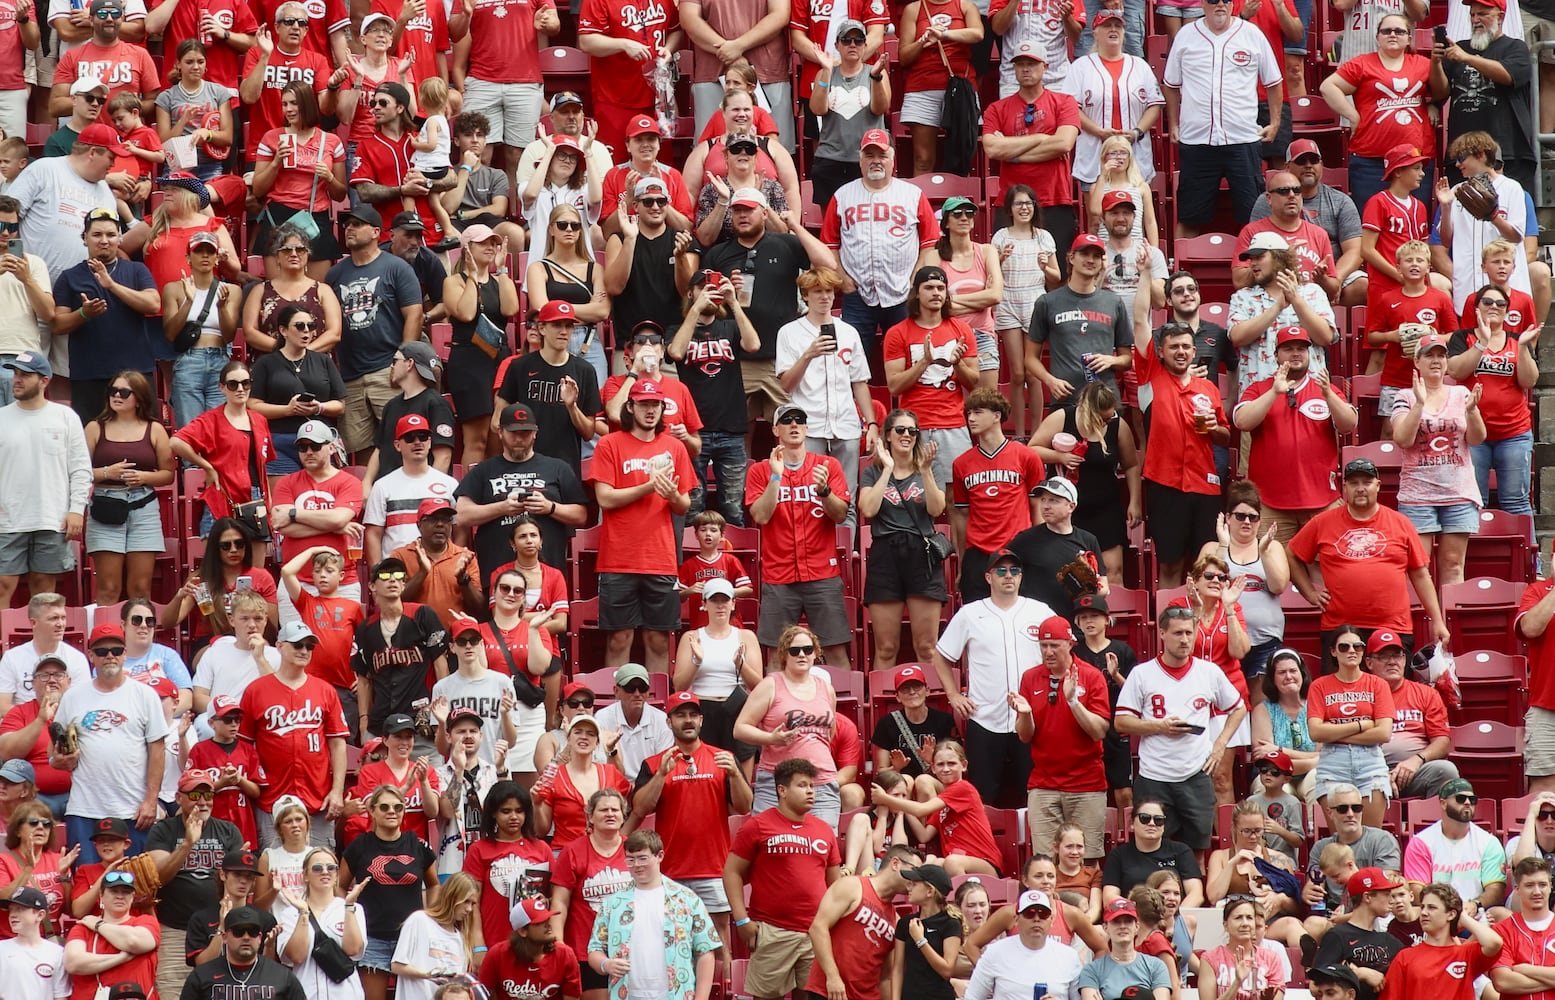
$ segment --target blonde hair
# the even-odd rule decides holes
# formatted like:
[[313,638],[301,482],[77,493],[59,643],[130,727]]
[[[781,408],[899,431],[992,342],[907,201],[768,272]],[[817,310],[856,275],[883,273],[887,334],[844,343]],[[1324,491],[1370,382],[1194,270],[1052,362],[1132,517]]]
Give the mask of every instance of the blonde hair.
[[163,198],[152,213],[152,218],[147,240],[148,245],[155,244],[159,238],[171,229],[171,210],[181,205],[183,214],[188,215],[197,213],[200,209],[199,196],[185,188],[169,185],[163,189]]
[[419,83],[417,93],[423,115],[442,114],[447,106],[449,95],[448,85],[443,78],[436,76],[429,76]]
[[1108,454],[1106,436],[1106,422],[1101,419],[1100,414],[1108,409],[1117,410],[1118,398],[1114,389],[1106,383],[1099,380],[1088,384],[1079,392],[1075,413],[1076,425],[1081,437],[1088,441],[1094,437],[1103,454]]
[[1320,869],[1326,871],[1330,869],[1339,868],[1346,864],[1354,862],[1355,856],[1353,849],[1349,846],[1335,841],[1324,848],[1318,859]]
[[1103,164],[1109,152],[1119,149],[1126,151],[1128,155],[1128,167],[1125,175],[1128,183],[1133,187],[1136,193],[1147,189],[1147,184],[1139,168],[1137,160],[1134,155],[1132,142],[1125,136],[1112,135],[1102,143],[1099,155],[1100,159]]
[[256,591],[249,590],[240,592],[235,595],[232,602],[232,611],[230,616],[234,621],[240,612],[252,613],[268,618],[268,604],[262,595]]
[[441,926],[457,928],[464,946],[466,970],[473,963],[476,908],[471,908],[463,918],[456,919],[454,915],[458,907],[465,903],[480,900],[481,887],[470,874],[460,871],[443,883],[437,899],[423,909],[425,914]]
[[1483,248],[1481,254],[1481,261],[1483,262],[1494,256],[1503,255],[1511,255],[1515,261],[1518,250],[1517,245],[1505,239],[1496,239],[1487,243]]
[[[1395,253],[1395,260],[1400,263],[1407,253],[1424,254],[1429,260],[1430,246],[1421,240],[1409,240],[1399,246]],[[1485,248],[1488,252],[1489,245]]]
[[[554,206],[546,222],[545,257],[548,258],[552,257],[555,246],[555,233],[552,227],[555,222],[568,213],[579,222],[584,222],[575,205],[560,203]],[[583,236],[580,229],[579,240],[581,244]]]

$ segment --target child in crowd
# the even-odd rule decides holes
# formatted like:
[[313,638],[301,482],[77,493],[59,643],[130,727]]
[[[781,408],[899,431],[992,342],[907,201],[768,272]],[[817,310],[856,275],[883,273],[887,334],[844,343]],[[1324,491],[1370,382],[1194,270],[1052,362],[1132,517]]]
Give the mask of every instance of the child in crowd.
[[[430,76],[420,82],[418,89],[419,106],[425,118],[420,132],[410,140],[412,150],[411,166],[420,172],[430,184],[445,178],[450,168],[450,127],[446,114],[449,98],[448,83],[440,77]],[[455,232],[447,212],[438,198],[428,198],[428,202],[444,237]],[[417,212],[416,198],[406,196],[403,200],[404,211]]]
[[108,102],[109,117],[121,140],[128,148],[128,153],[115,158],[110,172],[121,172],[137,178],[136,189],[129,203],[137,216],[142,215],[151,191],[152,178],[165,164],[167,157],[156,129],[145,124],[142,118],[142,104],[138,94],[127,91],[117,95]]
[[196,742],[186,755],[187,767],[209,770],[216,775],[211,816],[231,822],[239,828],[247,844],[258,845],[253,804],[261,794],[261,785],[265,783],[264,771],[253,744],[237,738],[242,715],[238,699],[224,696],[212,699],[209,721],[213,737]]
[[[735,600],[752,596],[755,592],[751,579],[740,560],[729,550],[725,535],[726,520],[718,511],[704,510],[693,517],[691,523],[698,545],[698,552],[683,562],[678,571],[683,600],[688,602],[688,616],[693,630],[707,626],[708,618],[700,599],[703,585],[708,579],[725,578],[733,585]],[[737,614],[731,616],[731,622],[737,629],[741,624]]]
[[[286,563],[281,570],[282,585],[301,619],[314,634],[318,642],[308,667],[308,673],[325,680],[335,687],[353,740],[360,738],[354,675],[351,661],[356,629],[364,617],[362,603],[352,598],[336,595],[344,574],[345,560],[336,549],[327,545],[317,545],[300,552]],[[299,580],[302,568],[310,565],[312,569],[312,589],[307,587]]]
[[25,138],[12,136],[0,141],[0,194],[7,193],[11,184],[29,163],[29,151]]
[[1246,801],[1256,803],[1267,819],[1264,838],[1266,847],[1296,858],[1303,843],[1302,805],[1298,799],[1288,791],[1286,785],[1293,777],[1293,766],[1287,753],[1283,749],[1275,748],[1266,751],[1254,761],[1253,768],[1259,782]]
[[[1108,636],[1107,629],[1111,623],[1110,611],[1105,596],[1088,594],[1076,598],[1074,605],[1074,623],[1080,634],[1080,641],[1073,648],[1073,657],[1096,667],[1107,679],[1111,707],[1116,715],[1117,700],[1127,676],[1137,663],[1137,654],[1128,643]],[[1103,740],[1104,766],[1108,783],[1119,809],[1129,808],[1132,803],[1132,752],[1129,739],[1110,728]]]

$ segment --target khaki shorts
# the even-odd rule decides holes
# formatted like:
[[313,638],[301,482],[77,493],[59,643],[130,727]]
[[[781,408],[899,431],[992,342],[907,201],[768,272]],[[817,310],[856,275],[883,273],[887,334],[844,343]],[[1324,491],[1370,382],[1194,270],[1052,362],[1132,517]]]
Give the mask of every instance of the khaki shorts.
[[802,989],[809,976],[814,954],[808,933],[791,931],[760,922],[752,922],[755,929],[755,940],[746,971],[746,992],[756,998],[775,998],[785,996],[795,989]]
[[42,55],[37,49],[29,49],[24,52],[24,78],[28,84],[49,90],[52,86],[58,59],[57,54]]
[[1107,795],[1105,791],[1069,793],[1034,788],[1028,791],[1028,812],[1032,841],[1039,853],[1057,854],[1052,847],[1061,825],[1071,823],[1081,828],[1085,838],[1085,856],[1087,860],[1101,859],[1105,854],[1103,835],[1106,823],[1106,803]]
[[[1526,42],[1532,53],[1536,44],[1542,41],[1555,41],[1555,21],[1538,17],[1524,10],[1521,13]],[[1535,53],[1538,62],[1545,64],[1555,64],[1555,49],[1543,49]]]
[[389,368],[385,368],[346,382],[345,412],[339,426],[340,435],[346,451],[352,453],[365,451],[375,445],[378,427],[386,403],[399,393],[390,384]]
[[1282,544],[1288,544],[1301,527],[1326,508],[1302,509],[1277,509],[1265,505],[1261,506],[1262,526],[1275,525],[1275,539]]
[[772,421],[778,406],[790,401],[790,395],[782,388],[775,371],[775,360],[742,360],[741,365],[744,391],[747,398],[748,415],[750,419]]
[[1555,711],[1531,706],[1525,715],[1525,738],[1524,755],[1525,773],[1531,776],[1544,776],[1555,774]]

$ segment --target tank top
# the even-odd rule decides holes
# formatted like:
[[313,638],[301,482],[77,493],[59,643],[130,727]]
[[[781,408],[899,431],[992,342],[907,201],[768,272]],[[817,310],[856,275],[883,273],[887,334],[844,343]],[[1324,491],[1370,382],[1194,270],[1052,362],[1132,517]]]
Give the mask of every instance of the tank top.
[[[261,283],[258,322],[259,331],[271,337],[277,337],[279,312],[288,305],[296,305],[307,310],[317,323],[323,324],[324,312],[319,291],[319,282],[313,280],[299,298],[290,299],[282,295],[269,280]],[[249,346],[249,354],[255,353],[255,348]]]
[[1251,644],[1255,646],[1268,641],[1280,639],[1284,634],[1285,620],[1279,598],[1268,591],[1261,553],[1255,547],[1256,558],[1247,564],[1238,562],[1228,556],[1231,576],[1246,576],[1243,594],[1239,603],[1245,618]]
[[692,682],[691,691],[699,697],[720,700],[727,699],[739,683],[739,672],[734,660],[741,647],[740,634],[737,629],[731,629],[730,634],[722,639],[710,638],[705,627],[697,630],[702,650],[702,659]]
[[[903,93],[943,91],[949,81],[945,63],[941,59],[938,45],[924,48],[908,70],[903,87]],[[942,32],[964,28],[967,24],[962,7],[957,0],[941,3],[936,0],[922,0],[915,28],[916,35],[920,38],[931,23],[939,27]],[[961,77],[969,77],[971,57],[971,46],[965,43],[947,42],[943,44],[944,54],[952,72]]]
[[[880,1000],[879,981],[885,958],[895,946],[896,915],[894,908],[884,902],[873,887],[873,878],[860,878],[861,898],[858,908],[834,925],[829,935],[836,966],[840,970],[847,987],[847,996],[853,1000]],[[825,995],[826,987],[825,974],[819,962],[813,962],[805,988],[813,994]]]
[[[1094,508],[1121,511],[1123,503],[1118,483],[1121,454],[1119,443],[1120,416],[1116,415],[1104,426],[1102,441],[1089,441],[1079,432],[1076,408],[1065,406],[1063,431],[1083,442],[1084,450],[1078,472],[1077,488],[1088,498],[1087,504]],[[1059,473],[1072,479],[1067,470],[1059,469]]]
[[546,274],[546,292],[547,298],[571,303],[576,306],[587,304],[593,297],[593,276],[594,266],[592,262],[588,264],[584,273],[580,275],[546,258],[541,261]]
[[1179,970],[1185,970],[1192,953],[1192,936],[1183,915],[1179,912],[1175,916],[1171,942],[1173,949],[1177,956]]
[[[501,291],[499,283],[495,276],[489,276],[487,281],[477,285],[478,305],[477,317],[469,321],[452,320],[451,346],[469,346],[481,315],[500,328],[506,329],[507,319],[501,311]],[[473,280],[469,275],[465,275],[465,280]]]
[[[188,315],[191,320],[200,317],[201,310],[205,309],[207,300],[219,293],[220,285],[219,279],[213,279],[211,286],[204,290],[194,287],[192,302]],[[201,337],[208,336],[222,337],[220,313],[220,303],[212,302],[201,323]]]
[[94,467],[108,466],[122,461],[132,462],[141,470],[152,470],[157,468],[157,458],[155,449],[151,442],[151,424],[147,423],[142,437],[136,441],[122,441],[110,440],[105,433],[101,436],[92,451],[92,463]]
[[774,686],[773,700],[762,720],[761,727],[769,733],[781,723],[792,721],[801,736],[788,746],[775,745],[763,747],[758,766],[759,770],[772,772],[784,759],[798,758],[807,760],[818,769],[817,784],[827,784],[835,779],[837,769],[830,746],[834,733],[834,720],[826,681],[816,672],[811,672],[816,694],[808,700],[799,698],[787,684],[783,673],[773,674]]
[[1308,731],[1306,702],[1304,700],[1296,718],[1292,720],[1278,704],[1266,707],[1266,711],[1270,719],[1272,740],[1275,745],[1284,748],[1308,752],[1316,750],[1316,745],[1311,739]]
[[[983,252],[983,245],[974,243],[971,267],[964,269],[957,269],[949,258],[941,257],[941,266],[946,275],[948,290],[953,294],[985,291],[988,286],[986,262]],[[974,313],[963,314],[958,317],[975,331],[992,332],[994,328],[993,317],[993,307],[989,306]]]

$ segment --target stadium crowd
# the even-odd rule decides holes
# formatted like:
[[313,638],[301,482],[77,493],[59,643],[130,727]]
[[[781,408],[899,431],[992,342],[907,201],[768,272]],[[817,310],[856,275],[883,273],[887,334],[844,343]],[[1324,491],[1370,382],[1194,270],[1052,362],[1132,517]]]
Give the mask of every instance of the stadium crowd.
[[1540,579],[1531,508],[1533,387],[1552,274],[1538,253],[1539,132],[1555,132],[1555,0],[846,0],[586,0],[566,10],[547,0],[0,0],[0,902],[0,999],[17,1000],[770,1000],[1182,1000],[1555,997],[1555,581]]

